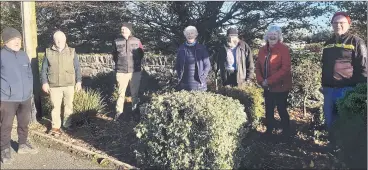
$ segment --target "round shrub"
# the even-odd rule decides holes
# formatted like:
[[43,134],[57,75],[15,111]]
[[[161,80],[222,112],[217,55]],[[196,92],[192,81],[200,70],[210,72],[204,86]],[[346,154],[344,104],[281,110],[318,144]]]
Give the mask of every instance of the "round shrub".
[[136,152],[137,159],[140,167],[144,168],[195,169],[230,169],[239,167],[241,155],[239,154],[241,149],[240,144],[246,133],[246,129],[244,125],[247,120],[244,108],[238,101],[218,94],[203,92],[195,92],[179,91],[181,92],[167,93],[153,96],[148,103],[143,104],[140,108],[142,119],[135,129],[136,134],[139,139],[139,146]]
[[336,138],[336,144],[341,148],[340,157],[348,166],[349,168],[358,169],[366,169],[367,165],[367,112],[367,84],[359,84],[354,90],[347,92],[344,98],[340,99],[337,103],[338,107],[339,117],[333,127],[334,135]]
[[259,124],[262,117],[264,117],[265,113],[264,107],[263,105],[264,101],[263,94],[263,89],[260,88],[253,84],[249,83],[249,84],[241,86],[242,87],[227,87],[227,86],[219,88],[218,94],[219,93],[223,95],[231,97],[240,101],[240,102],[245,108],[245,112],[246,112],[249,119],[249,123],[252,123],[252,126],[255,127]]

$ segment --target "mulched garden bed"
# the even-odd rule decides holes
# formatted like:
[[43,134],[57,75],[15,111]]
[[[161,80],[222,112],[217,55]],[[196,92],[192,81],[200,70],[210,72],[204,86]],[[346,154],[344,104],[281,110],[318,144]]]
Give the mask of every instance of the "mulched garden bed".
[[[321,169],[344,168],[344,165],[338,161],[334,154],[330,153],[326,146],[326,142],[323,137],[316,139],[314,135],[315,129],[311,127],[311,123],[312,114],[308,113],[308,117],[304,117],[300,110],[293,110],[289,111],[292,129],[296,129],[292,141],[288,143],[282,141],[280,136],[276,133],[274,138],[265,140],[261,138],[261,134],[265,131],[265,127],[261,125],[257,129],[250,132],[243,145],[247,148],[247,157],[245,164],[247,168],[288,169],[311,168]],[[133,129],[137,124],[133,115],[138,113],[127,112],[116,122],[112,121],[113,115],[104,115],[98,114],[94,117],[91,117],[82,124],[78,126],[72,131],[68,131],[59,136],[58,139],[80,146],[101,154],[106,154],[131,165],[136,166],[137,164],[135,157],[134,150],[137,146],[137,139]],[[31,127],[35,130],[46,133],[50,125],[49,119],[43,119],[40,125]],[[131,110],[129,105],[125,110]],[[280,119],[277,115],[275,119]]]

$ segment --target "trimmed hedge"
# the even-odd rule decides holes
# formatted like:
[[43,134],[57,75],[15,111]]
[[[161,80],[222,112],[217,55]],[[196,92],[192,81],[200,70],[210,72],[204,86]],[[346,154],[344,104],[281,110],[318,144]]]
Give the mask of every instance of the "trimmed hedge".
[[142,115],[141,122],[136,126],[135,130],[136,134],[139,139],[139,144],[136,154],[139,166],[143,168],[174,169],[231,169],[240,167],[241,152],[241,141],[246,134],[246,129],[244,125],[247,121],[243,106],[239,102],[228,97],[217,94],[204,92],[194,92],[181,91],[172,93],[165,93],[161,95],[154,95],[149,102],[142,105],[140,109]]
[[245,107],[245,111],[247,114],[248,119],[249,117],[249,123],[251,123],[253,127],[255,127],[260,124],[260,121],[262,117],[264,117],[265,113],[264,106],[263,89],[258,87],[254,84],[249,83],[240,87],[219,87],[219,91],[217,92],[223,95],[231,97],[240,101],[240,103]]
[[334,136],[336,137],[336,144],[341,148],[340,157],[348,166],[350,168],[366,169],[367,165],[367,84],[360,84],[351,91],[346,93],[345,97],[337,101],[339,117],[333,127]]

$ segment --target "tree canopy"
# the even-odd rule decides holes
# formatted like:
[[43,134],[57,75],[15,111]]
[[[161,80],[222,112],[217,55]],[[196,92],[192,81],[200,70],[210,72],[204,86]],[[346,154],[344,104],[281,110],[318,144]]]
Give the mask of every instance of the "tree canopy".
[[[185,41],[183,33],[184,28],[190,24],[197,27],[199,34],[198,41],[204,44],[209,48],[210,52],[214,52],[220,42],[224,40],[224,34],[228,28],[233,27],[238,29],[241,38],[251,45],[256,38],[262,38],[264,32],[269,25],[276,24],[282,26],[286,42],[302,39],[305,35],[299,34],[316,28],[311,21],[327,13],[335,12],[333,6],[346,11],[350,14],[353,21],[353,31],[366,39],[366,33],[367,7],[366,2],[317,2],[253,1],[234,2],[220,1],[160,1],[156,2],[146,1],[99,2],[95,1],[89,2],[84,1],[78,2],[36,2],[39,47],[44,48],[51,44],[51,33],[56,29],[60,29],[67,33],[69,46],[76,47],[78,52],[88,53],[93,52],[111,52],[111,44],[114,38],[119,35],[121,22],[132,22],[135,36],[141,39],[146,49],[159,53],[173,54],[177,47]],[[12,26],[21,30],[20,2],[1,2],[1,29],[5,26]],[[323,35],[327,32],[322,31]]]

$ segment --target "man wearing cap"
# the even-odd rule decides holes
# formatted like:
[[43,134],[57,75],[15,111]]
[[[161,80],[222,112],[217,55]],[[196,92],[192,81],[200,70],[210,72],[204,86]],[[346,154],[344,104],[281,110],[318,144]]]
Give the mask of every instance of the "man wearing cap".
[[121,36],[114,40],[113,45],[113,51],[112,53],[115,64],[116,77],[118,88],[118,92],[119,96],[116,105],[116,109],[115,122],[123,112],[124,106],[126,88],[130,82],[130,88],[132,99],[132,110],[135,110],[139,101],[138,95],[141,77],[141,62],[144,55],[143,48],[141,41],[137,38],[132,35],[133,30],[132,27],[133,25],[130,23],[123,23],[121,29]]
[[351,34],[349,31],[351,24],[351,20],[348,14],[344,12],[336,12],[332,18],[331,22],[334,34],[332,36],[324,45],[322,57],[322,84],[324,99],[324,105],[323,107],[327,128],[331,127],[337,115],[336,105],[336,101],[344,96],[346,91],[350,90],[358,84],[367,82],[367,51],[366,46],[363,40],[355,35]]
[[0,62],[1,64],[1,99],[0,112],[1,120],[0,118],[1,138],[1,161],[4,163],[11,163],[12,159],[11,154],[11,147],[10,143],[11,139],[11,134],[14,117],[17,116],[17,124],[18,140],[19,146],[17,151],[19,154],[30,153],[34,154],[38,152],[37,149],[32,146],[27,142],[28,134],[28,126],[30,121],[31,111],[31,98],[33,90],[33,76],[30,61],[26,53],[20,50],[21,48],[21,41],[22,37],[19,31],[10,27],[6,27],[2,32],[1,37],[5,45],[1,50]]
[[43,60],[41,73],[42,89],[44,92],[50,95],[50,99],[53,106],[51,113],[52,123],[52,128],[50,132],[52,135],[57,136],[61,134],[60,128],[62,127],[61,112],[62,103],[64,103],[64,113],[63,128],[67,129],[71,128],[71,116],[73,112],[73,105],[74,91],[78,92],[81,88],[81,83],[82,79],[80,66],[78,58],[74,48],[69,47],[66,42],[66,35],[62,31],[58,30],[53,33],[53,39],[54,43],[50,46],[52,47],[46,49],[45,56]]
[[227,41],[225,45],[220,48],[217,58],[217,69],[219,69],[223,85],[225,86],[229,85],[230,86],[240,86],[246,82],[250,81],[254,75],[254,64],[252,51],[247,43],[239,39],[237,30],[233,28],[227,29]]

